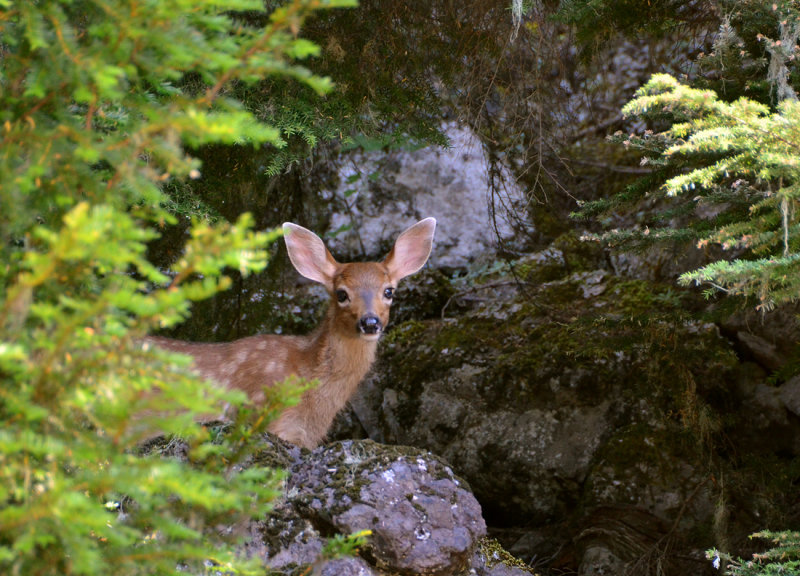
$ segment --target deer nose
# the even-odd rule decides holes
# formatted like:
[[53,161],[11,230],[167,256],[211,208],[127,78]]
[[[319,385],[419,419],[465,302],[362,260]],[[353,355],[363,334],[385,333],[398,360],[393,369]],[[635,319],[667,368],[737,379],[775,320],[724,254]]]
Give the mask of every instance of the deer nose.
[[373,315],[364,315],[359,321],[358,326],[361,332],[365,334],[376,334],[380,332],[382,328],[382,324],[380,320],[377,316]]

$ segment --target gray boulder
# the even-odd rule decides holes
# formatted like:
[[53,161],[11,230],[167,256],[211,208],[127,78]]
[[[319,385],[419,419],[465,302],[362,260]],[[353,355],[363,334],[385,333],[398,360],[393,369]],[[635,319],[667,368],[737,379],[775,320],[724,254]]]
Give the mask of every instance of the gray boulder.
[[451,142],[449,147],[428,147],[417,150],[368,153],[357,152],[349,154],[335,180],[339,185],[323,192],[326,212],[330,212],[330,229],[334,231],[349,227],[353,228],[347,233],[335,235],[329,243],[334,254],[379,254],[407,224],[426,216],[435,216],[438,221],[435,249],[431,256],[431,265],[437,267],[460,267],[474,261],[478,255],[486,253],[494,254],[497,241],[495,234],[499,234],[504,243],[513,242],[516,234],[512,224],[516,219],[503,208],[525,203],[524,194],[509,173],[503,173],[507,184],[507,196],[496,211],[494,223],[490,216],[486,193],[490,185],[486,169],[487,157],[480,142],[468,126],[453,121],[441,127]]
[[400,447],[384,447],[369,441],[336,443],[317,450],[312,457],[294,468],[289,483],[289,492],[294,503],[313,521],[332,525],[338,532],[346,534],[368,530],[372,532],[368,549],[378,567],[407,574],[456,574],[468,564],[480,539],[486,532],[479,504],[447,465],[426,451]]
[[[261,557],[271,569],[289,573],[301,566],[313,566],[323,573],[358,574],[402,574],[457,575],[471,569],[486,529],[479,504],[467,487],[441,459],[424,450],[397,446],[384,446],[367,440],[336,442],[307,453],[291,467],[284,498],[269,517],[251,527],[251,539],[247,546],[248,553]],[[327,538],[335,534],[346,535],[366,531],[370,532],[360,558],[329,559],[324,549]],[[475,570],[479,574],[497,574],[501,573]]]

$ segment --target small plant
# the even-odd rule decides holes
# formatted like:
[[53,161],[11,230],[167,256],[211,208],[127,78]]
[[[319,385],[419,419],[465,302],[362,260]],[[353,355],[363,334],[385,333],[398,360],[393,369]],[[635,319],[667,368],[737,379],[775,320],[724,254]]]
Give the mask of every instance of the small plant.
[[751,539],[755,538],[769,540],[775,546],[762,553],[755,553],[752,560],[733,559],[728,555],[712,548],[706,552],[707,558],[711,560],[714,567],[718,569],[725,567],[725,574],[732,576],[787,576],[800,574],[800,532],[794,531],[761,531],[750,536]]
[[332,559],[342,557],[355,556],[362,547],[366,546],[368,537],[372,535],[372,530],[364,530],[348,535],[338,534],[328,540],[322,551],[322,557]]

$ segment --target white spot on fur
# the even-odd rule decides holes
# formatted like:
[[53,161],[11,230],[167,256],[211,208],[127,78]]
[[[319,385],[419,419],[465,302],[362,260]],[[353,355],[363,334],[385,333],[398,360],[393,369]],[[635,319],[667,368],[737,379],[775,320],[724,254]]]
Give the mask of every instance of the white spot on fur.
[[235,362],[231,362],[223,363],[220,367],[220,372],[224,375],[229,377],[235,374],[239,366],[239,361]]

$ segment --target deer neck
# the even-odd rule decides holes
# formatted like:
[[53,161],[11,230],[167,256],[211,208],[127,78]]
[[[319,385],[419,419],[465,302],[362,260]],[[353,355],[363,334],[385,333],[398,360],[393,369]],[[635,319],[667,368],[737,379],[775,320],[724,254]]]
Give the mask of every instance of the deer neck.
[[336,319],[336,311],[332,306],[321,325],[312,336],[312,349],[316,349],[316,367],[314,376],[320,380],[319,392],[327,396],[332,395],[342,398],[341,402],[342,406],[356,389],[370,368],[376,356],[377,340],[367,340],[359,336],[354,326],[343,327]]

